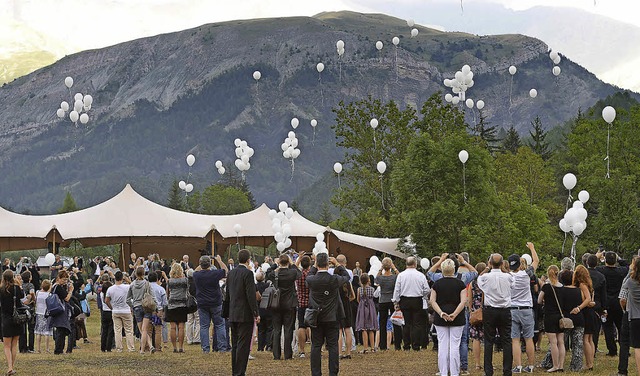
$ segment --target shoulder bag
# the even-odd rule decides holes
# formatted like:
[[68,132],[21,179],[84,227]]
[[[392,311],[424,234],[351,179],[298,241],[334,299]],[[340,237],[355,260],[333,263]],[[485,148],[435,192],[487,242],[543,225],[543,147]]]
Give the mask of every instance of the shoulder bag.
[[142,307],[145,313],[152,313],[156,311],[157,307],[157,305],[153,296],[150,290],[150,284],[151,283],[147,282],[146,287],[142,301]]
[[280,307],[280,292],[278,286],[278,278],[279,268],[275,270],[275,282],[273,287],[270,287],[271,290],[269,294],[268,302],[268,306],[267,308],[271,310],[278,310]]
[[196,297],[190,294],[189,288],[189,284],[187,284],[186,306],[187,312],[188,314],[192,314],[196,312],[198,310]]
[[14,285],[14,294],[13,298],[14,302],[13,319],[14,324],[21,325],[27,323],[30,319],[31,315],[28,307],[22,304],[21,303],[19,307],[17,304],[17,286]]
[[53,317],[57,316],[65,311],[64,307],[61,300],[57,294],[55,294],[56,285],[53,289],[49,296],[45,299],[46,307],[46,316],[53,316]]
[[[483,292],[481,305],[475,310],[471,310],[469,318],[469,324],[473,326],[477,326],[482,325],[483,321],[483,312],[482,307],[484,303],[484,294]],[[472,298],[471,301],[473,298],[473,289],[471,289]]]
[[559,309],[561,316],[559,323],[560,328],[564,330],[571,329],[575,328],[574,327],[573,321],[569,317],[565,318],[562,311],[562,307],[560,305],[555,289],[553,285],[550,285],[554,294],[555,299]]

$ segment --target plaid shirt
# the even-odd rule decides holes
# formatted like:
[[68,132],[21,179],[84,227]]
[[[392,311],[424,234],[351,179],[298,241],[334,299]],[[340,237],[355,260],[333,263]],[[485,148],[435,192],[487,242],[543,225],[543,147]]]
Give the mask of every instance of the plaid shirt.
[[306,278],[309,273],[309,269],[303,269],[301,277],[297,279],[295,283],[296,285],[298,300],[298,304],[299,308],[307,308],[309,305],[309,289],[306,283]]
[[[620,292],[618,296],[618,299],[621,299],[628,300],[629,291],[628,288],[621,288]],[[626,281],[628,278],[628,277],[624,279],[625,283]],[[623,283],[624,286],[624,282]]]

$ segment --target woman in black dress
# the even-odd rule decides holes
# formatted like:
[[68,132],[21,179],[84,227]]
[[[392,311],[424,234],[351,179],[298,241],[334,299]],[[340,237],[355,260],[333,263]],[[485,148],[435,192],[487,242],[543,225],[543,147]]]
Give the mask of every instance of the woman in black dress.
[[19,338],[23,331],[24,325],[16,324],[13,321],[14,301],[17,307],[22,305],[21,299],[24,297],[23,289],[15,283],[13,271],[9,269],[4,271],[0,285],[0,300],[2,321],[3,339],[3,344],[5,356],[8,364],[8,370],[6,375],[12,375],[16,373],[14,369],[16,359],[18,351],[18,346]]
[[547,270],[549,279],[549,283],[544,284],[541,289],[538,299],[539,304],[544,304],[544,321],[545,331],[549,340],[550,353],[553,365],[547,372],[556,372],[563,369],[566,351],[564,345],[564,332],[559,326],[559,322],[561,317],[559,300],[562,299],[562,286],[558,280],[558,275],[559,271],[558,266],[552,265]]

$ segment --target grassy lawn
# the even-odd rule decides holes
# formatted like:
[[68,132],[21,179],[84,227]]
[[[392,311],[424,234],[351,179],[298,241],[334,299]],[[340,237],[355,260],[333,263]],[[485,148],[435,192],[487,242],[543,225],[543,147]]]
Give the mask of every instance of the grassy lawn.
[[[99,341],[99,313],[92,301],[92,310],[95,314],[88,319],[87,328],[91,344],[78,343],[79,349],[68,355],[32,354],[18,354],[16,369],[19,375],[87,375],[91,374],[108,375],[231,375],[230,355],[211,354],[202,355],[199,345],[185,345],[185,354],[173,354],[171,344],[160,353],[141,355],[137,353],[101,353]],[[374,374],[381,375],[434,375],[437,371],[437,353],[429,350],[418,353],[390,351],[366,354],[354,354],[353,359],[341,361],[340,366],[341,374],[350,375]],[[310,375],[309,358],[284,361],[273,361],[271,353],[253,351],[256,360],[249,361],[247,375]],[[596,358],[594,371],[587,374],[591,375],[612,375],[617,373],[617,358],[610,358],[601,353]],[[494,363],[499,369],[501,362],[501,352],[494,355]],[[635,363],[632,356],[629,367],[630,375],[635,375]],[[328,374],[326,352],[323,358],[323,374]],[[3,356],[0,365],[0,371],[6,371],[6,362]],[[540,362],[544,354],[537,352],[535,361]],[[570,354],[568,352],[565,367],[569,366]],[[471,370],[471,375],[482,375],[481,372]],[[536,369],[536,374],[545,374],[544,370]],[[473,356],[470,352],[470,364],[473,369]],[[502,375],[497,370],[495,375]]]

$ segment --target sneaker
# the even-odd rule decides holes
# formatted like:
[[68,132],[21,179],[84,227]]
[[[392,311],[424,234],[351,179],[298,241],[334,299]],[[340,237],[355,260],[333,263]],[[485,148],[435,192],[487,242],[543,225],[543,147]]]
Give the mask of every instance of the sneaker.
[[522,366],[517,366],[513,368],[512,373],[522,373]]
[[467,370],[461,370],[460,372],[460,376],[466,376],[470,375],[469,371]]
[[305,353],[301,353],[297,356],[299,356],[299,358],[305,358],[305,356],[306,358]]
[[249,354],[248,360],[255,360],[256,358],[254,356],[250,355]]
[[525,373],[533,373],[534,369],[534,366],[529,365],[529,366],[523,368],[522,371]]

